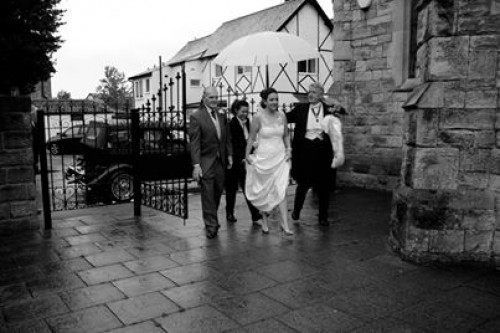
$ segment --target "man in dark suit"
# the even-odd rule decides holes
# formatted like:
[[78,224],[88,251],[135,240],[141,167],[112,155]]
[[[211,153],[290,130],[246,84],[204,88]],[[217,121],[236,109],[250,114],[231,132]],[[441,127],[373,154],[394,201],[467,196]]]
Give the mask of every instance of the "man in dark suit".
[[232,163],[232,151],[230,134],[227,130],[227,119],[225,113],[219,113],[217,109],[218,98],[216,87],[206,87],[203,93],[202,100],[202,106],[190,116],[189,133],[190,137],[191,157],[193,165],[193,178],[200,183],[201,187],[202,214],[206,229],[206,236],[210,239],[216,237],[220,226],[218,222],[217,212],[224,186],[225,171],[226,167],[231,167]]
[[294,208],[291,216],[293,220],[298,220],[308,190],[313,187],[318,196],[319,208],[318,223],[325,226],[329,225],[328,217],[329,197],[329,191],[332,161],[333,157],[332,145],[328,136],[322,129],[321,124],[325,115],[331,114],[331,108],[329,108],[321,101],[324,94],[324,89],[322,85],[316,82],[310,85],[308,95],[308,101],[309,103],[297,106],[287,114],[287,119],[289,123],[295,123],[292,145],[292,177],[297,181],[297,185],[294,202]]
[[[229,123],[229,127],[231,135],[231,139],[233,156],[233,166],[227,170],[226,177],[226,215],[227,221],[233,223],[237,221],[234,215],[234,210],[236,195],[238,188],[238,184],[242,188],[244,195],[246,172],[244,160],[249,130],[248,112],[249,106],[248,102],[241,100],[236,100],[232,105],[231,110],[234,116]],[[258,222],[262,217],[258,210],[247,200],[245,194],[245,198],[251,215],[252,221],[254,226],[259,226]]]

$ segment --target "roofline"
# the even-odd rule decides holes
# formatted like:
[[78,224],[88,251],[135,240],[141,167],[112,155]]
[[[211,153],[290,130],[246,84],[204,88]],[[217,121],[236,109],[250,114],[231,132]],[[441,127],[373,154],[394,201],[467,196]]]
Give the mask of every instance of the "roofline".
[[307,3],[309,3],[316,8],[325,23],[330,29],[331,30],[333,30],[333,24],[316,0],[305,0],[285,21],[277,30],[278,31],[282,30],[291,20],[302,8]]
[[132,81],[133,80],[147,77],[151,77],[152,75],[152,71],[150,71],[145,73],[134,75],[136,76],[132,76],[128,78],[128,81]]

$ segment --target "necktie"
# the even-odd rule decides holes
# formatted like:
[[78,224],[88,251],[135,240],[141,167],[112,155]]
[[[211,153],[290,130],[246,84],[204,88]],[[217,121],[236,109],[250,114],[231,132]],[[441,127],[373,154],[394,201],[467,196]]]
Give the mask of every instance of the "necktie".
[[216,112],[213,108],[211,111],[211,115],[214,121],[214,124],[216,128],[217,136],[220,140],[221,135],[221,131],[219,123],[217,119]]

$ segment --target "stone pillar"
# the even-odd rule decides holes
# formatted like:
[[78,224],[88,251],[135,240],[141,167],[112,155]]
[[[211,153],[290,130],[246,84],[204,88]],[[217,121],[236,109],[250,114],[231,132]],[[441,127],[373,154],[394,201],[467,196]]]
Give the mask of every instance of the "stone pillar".
[[464,0],[419,1],[418,7],[417,60],[418,72],[423,84],[414,90],[405,105],[402,180],[394,193],[390,241],[393,248],[406,258],[415,261],[447,261],[452,262],[477,261],[500,267],[500,111],[499,107],[500,71],[500,26],[498,22],[499,2],[495,0],[470,1]]
[[36,196],[32,148],[31,121],[31,99],[24,97],[0,97],[0,232],[15,232],[30,229],[39,229],[39,223],[37,217]]

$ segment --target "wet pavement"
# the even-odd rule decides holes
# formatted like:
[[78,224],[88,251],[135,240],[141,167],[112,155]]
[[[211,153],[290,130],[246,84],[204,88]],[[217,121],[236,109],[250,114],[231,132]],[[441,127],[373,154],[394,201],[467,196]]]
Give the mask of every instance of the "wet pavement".
[[[358,189],[341,189],[332,200],[330,215],[335,221],[330,227],[318,227],[315,197],[310,193],[298,224],[293,225],[295,236],[284,236],[279,231],[277,214],[272,215],[270,234],[266,235],[251,226],[250,216],[240,194],[237,203],[237,224],[226,224],[223,201],[220,211],[221,231],[216,239],[206,239],[201,218],[200,200],[197,194],[190,195],[190,218],[186,221],[143,207],[143,216],[138,220],[131,217],[133,209],[131,204],[54,213],[54,230],[0,236],[0,332],[248,332],[500,332],[500,272],[470,267],[439,267],[419,266],[404,262],[388,250],[386,243],[390,210],[390,194]],[[293,201],[294,188],[290,187],[289,203]]]

